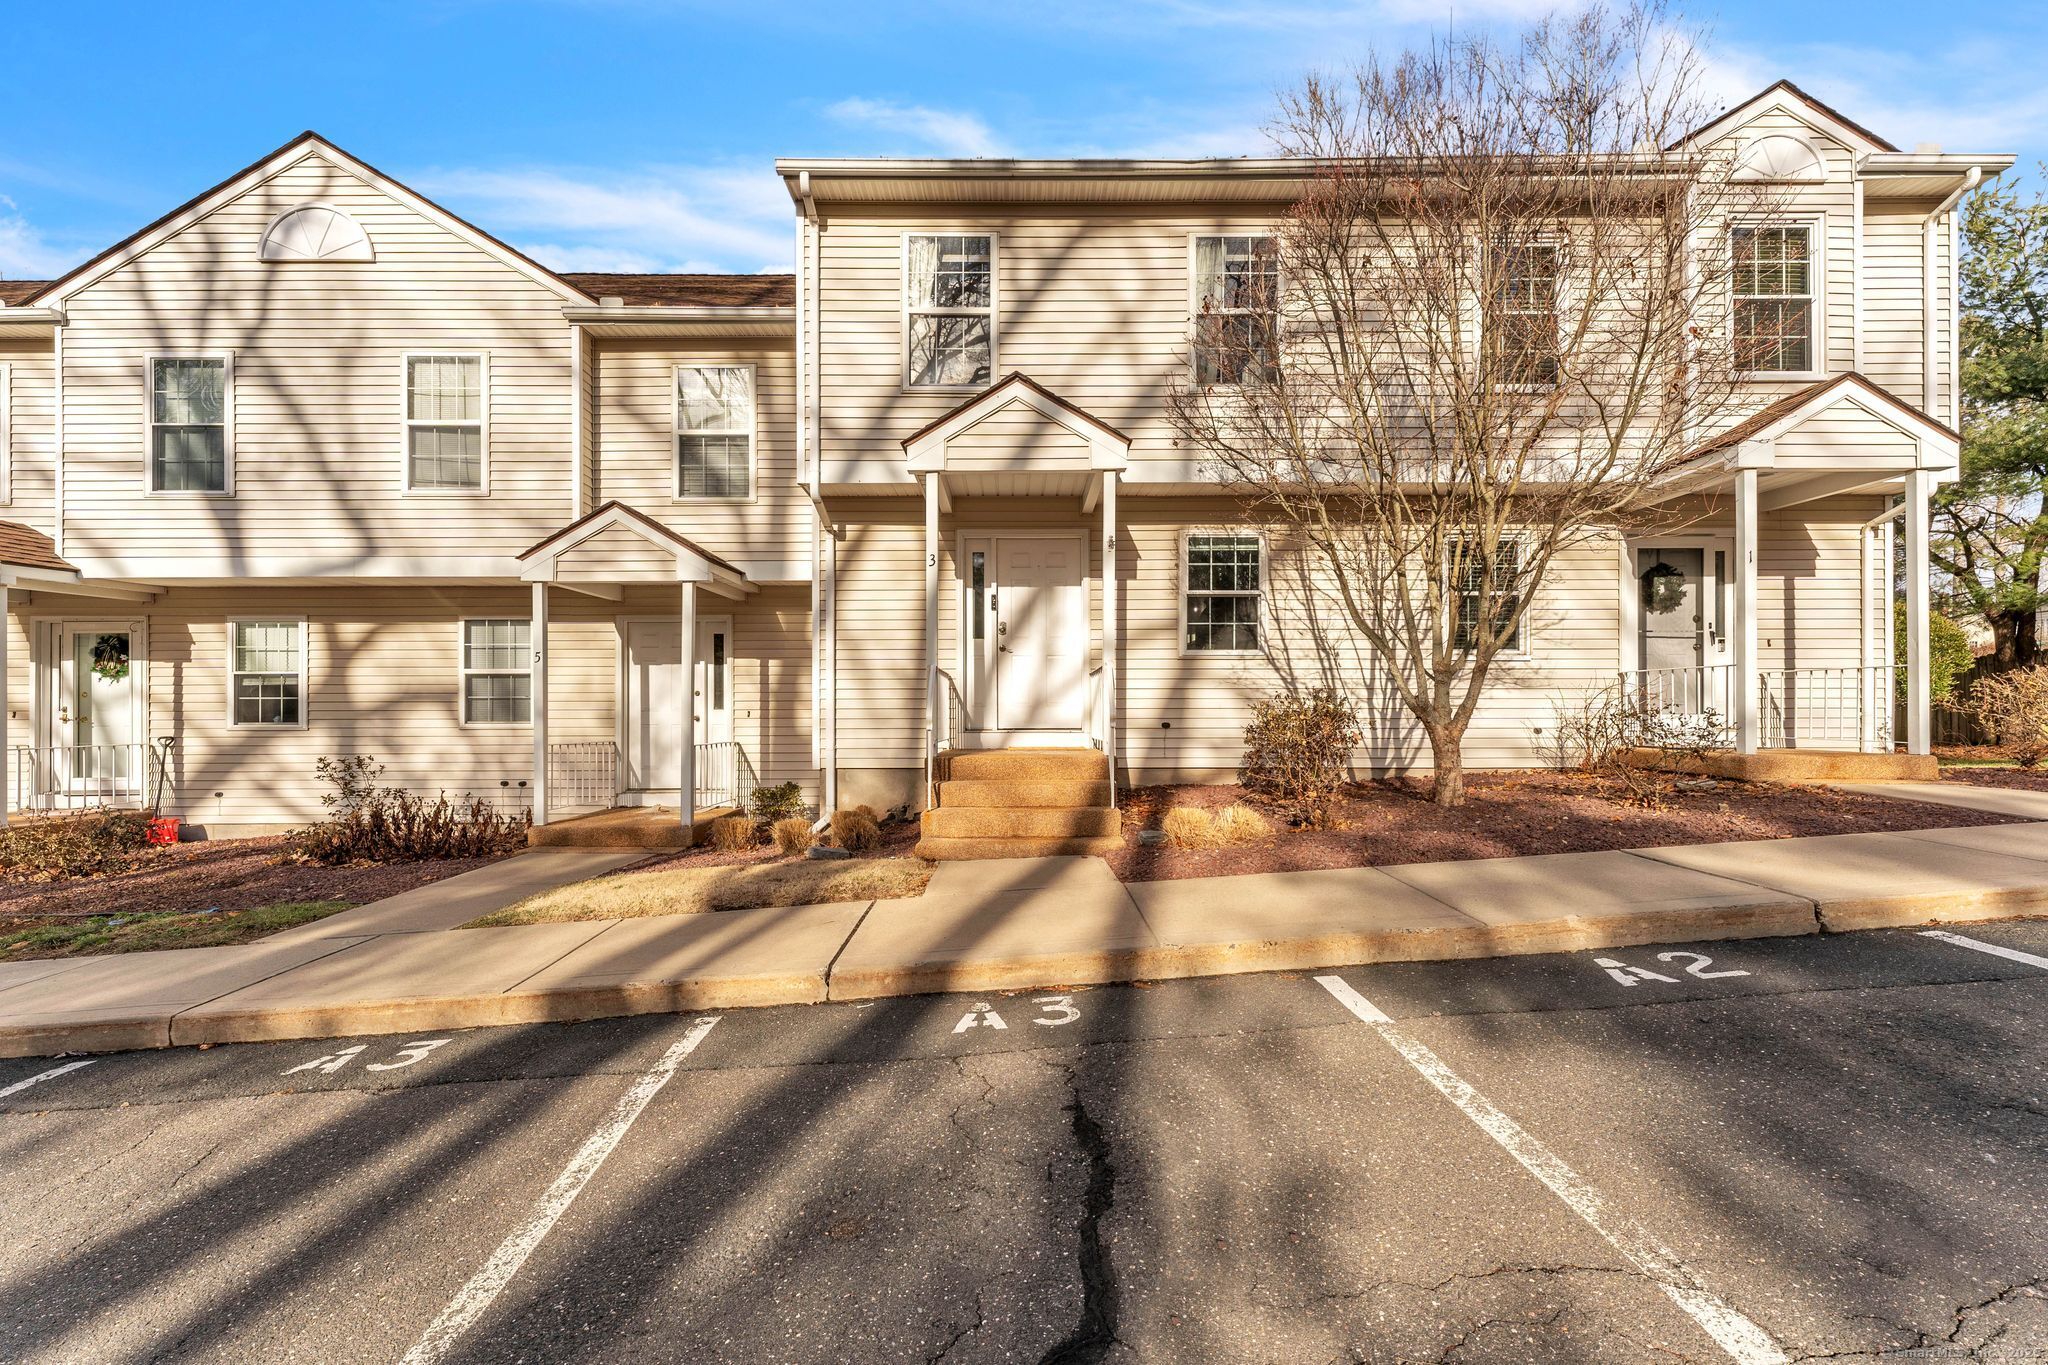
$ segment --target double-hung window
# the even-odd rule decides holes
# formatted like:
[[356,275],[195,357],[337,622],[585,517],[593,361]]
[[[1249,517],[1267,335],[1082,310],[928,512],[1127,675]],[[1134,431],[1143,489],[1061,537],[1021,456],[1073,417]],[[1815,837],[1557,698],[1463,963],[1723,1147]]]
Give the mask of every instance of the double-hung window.
[[229,622],[231,723],[236,726],[302,726],[305,721],[305,624],[297,620],[239,620]]
[[229,491],[229,427],[231,362],[226,356],[153,356],[148,359],[149,490],[158,493],[225,493]]
[[484,401],[484,357],[473,354],[423,354],[405,356],[406,488],[411,491],[481,491],[484,486],[485,440]]
[[[1514,538],[1503,538],[1496,547],[1490,580],[1482,549],[1455,541],[1449,548],[1448,578],[1454,612],[1454,647],[1464,652],[1479,648],[1483,629],[1496,630],[1518,612],[1522,597],[1522,544]],[[1525,654],[1526,618],[1516,619],[1512,635],[1498,648],[1501,655]],[[1483,605],[1489,598],[1491,611],[1486,613]]]
[[1272,237],[1260,235],[1197,236],[1194,249],[1194,342],[1196,382],[1202,385],[1236,385],[1270,376],[1276,362],[1280,280],[1277,245]]
[[677,447],[676,495],[681,498],[744,499],[752,496],[752,469],[755,432],[754,368],[750,366],[686,366],[675,371],[675,420]]
[[1814,281],[1811,226],[1736,227],[1731,234],[1733,277],[1733,343],[1735,363],[1740,369],[1757,372],[1809,373],[1814,367]]
[[905,240],[905,327],[906,384],[911,387],[970,388],[988,384],[994,369],[995,238],[988,235],[950,234],[911,234]]
[[1261,646],[1262,545],[1258,535],[1243,533],[1192,533],[1187,536],[1185,554],[1184,647],[1187,652],[1257,652]]
[[1559,285],[1561,252],[1557,245],[1538,243],[1497,246],[1494,267],[1493,347],[1494,375],[1503,384],[1546,388],[1556,383],[1560,373]]
[[528,619],[471,619],[462,621],[461,661],[462,719],[465,725],[522,725],[532,723],[531,625]]

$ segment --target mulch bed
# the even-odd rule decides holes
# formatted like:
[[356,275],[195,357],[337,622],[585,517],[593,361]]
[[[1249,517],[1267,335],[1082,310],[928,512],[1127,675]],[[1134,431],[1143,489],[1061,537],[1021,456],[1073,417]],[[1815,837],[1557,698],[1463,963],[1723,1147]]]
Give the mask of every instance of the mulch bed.
[[285,841],[281,837],[197,841],[149,851],[137,869],[103,877],[41,881],[0,879],[0,921],[16,921],[58,914],[240,910],[291,902],[338,901],[367,903],[490,864],[495,858],[452,859],[418,863],[350,865],[337,867],[288,865],[276,861]]
[[[1350,786],[1337,803],[1334,829],[1289,829],[1278,812],[1251,802],[1237,786],[1140,787],[1124,793],[1125,848],[1108,859],[1115,873],[1125,881],[1163,880],[1278,871],[1414,863],[1859,832],[2005,824],[2018,817],[1852,794],[1824,788],[1724,782],[1706,790],[1673,792],[1656,807],[1628,804],[1598,778],[1575,772],[1468,773],[1465,805],[1445,811],[1428,802],[1426,780],[1394,779]],[[1256,843],[1214,850],[1184,850],[1138,845],[1137,831],[1157,828],[1166,809],[1177,804],[1218,809],[1236,802],[1252,805],[1275,826],[1276,834]]]
[[[722,852],[707,847],[653,854],[647,859],[620,870],[622,874],[718,866],[741,866],[786,859],[772,843],[762,843],[743,850]],[[919,823],[914,819],[884,822],[880,825],[881,841],[877,848],[850,855],[853,859],[910,857],[919,839]]]
[[1962,782],[1974,785],[2041,791],[2048,791],[2048,766],[2031,769],[2013,768],[1954,768],[1942,770],[1942,780]]

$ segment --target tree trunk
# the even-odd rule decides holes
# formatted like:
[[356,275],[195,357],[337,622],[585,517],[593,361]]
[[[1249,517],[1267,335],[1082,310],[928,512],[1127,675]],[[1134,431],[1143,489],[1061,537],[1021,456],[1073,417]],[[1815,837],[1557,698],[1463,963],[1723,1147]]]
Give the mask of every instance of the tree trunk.
[[1463,728],[1431,726],[1425,728],[1430,742],[1434,768],[1431,799],[1434,804],[1444,807],[1454,807],[1462,804],[1464,799],[1464,778],[1461,747]]
[[2003,672],[2032,665],[2038,661],[2036,614],[2030,611],[2020,612],[1995,607],[1984,613],[1993,631],[1992,671]]

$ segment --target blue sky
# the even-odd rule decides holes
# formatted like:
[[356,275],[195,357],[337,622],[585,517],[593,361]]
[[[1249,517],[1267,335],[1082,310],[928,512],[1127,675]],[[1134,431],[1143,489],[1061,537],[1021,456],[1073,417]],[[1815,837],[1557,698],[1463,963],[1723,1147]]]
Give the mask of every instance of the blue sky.
[[[1274,95],[1309,69],[1419,42],[1454,17],[1446,0],[1285,0],[1264,6],[1219,0],[1030,0],[997,4],[642,0],[375,0],[317,5],[168,5],[15,0],[0,27],[10,59],[0,86],[0,277],[45,277],[78,262],[309,126],[558,269],[787,270],[793,246],[789,205],[769,166],[775,155],[1226,155],[1259,152]],[[2024,169],[2048,153],[2048,9],[2035,4],[1735,1],[1686,16],[1710,27],[1713,88],[1732,99],[1786,76],[1903,146],[2020,153]],[[1455,23],[1512,26],[1550,7],[1544,0],[1460,0]]]

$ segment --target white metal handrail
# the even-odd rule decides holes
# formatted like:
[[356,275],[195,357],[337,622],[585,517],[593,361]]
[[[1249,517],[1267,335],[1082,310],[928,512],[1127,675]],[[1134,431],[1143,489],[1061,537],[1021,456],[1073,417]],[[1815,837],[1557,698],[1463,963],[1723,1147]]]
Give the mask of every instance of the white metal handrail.
[[1732,718],[1732,665],[1712,664],[1624,671],[1622,678],[1626,696],[1644,711],[1699,715],[1711,712],[1724,718]]
[[1890,694],[1892,670],[1881,666],[1849,666],[1843,667],[1762,669],[1758,676],[1758,744],[1766,748],[1844,748],[1867,752],[1889,752],[1893,746]]
[[136,807],[149,805],[153,777],[148,744],[133,742],[118,745],[12,746],[8,768],[7,808],[27,813],[88,809],[97,806]]
[[549,809],[608,809],[616,804],[620,789],[619,752],[618,745],[610,740],[548,745],[547,802]]
[[939,752],[957,745],[965,714],[965,702],[958,682],[946,669],[933,665],[928,669],[928,691],[930,707],[926,728],[926,769],[927,805],[937,805],[937,764]]
[[738,741],[720,741],[695,745],[696,792],[695,807],[700,810],[742,806],[756,782],[751,763]]

